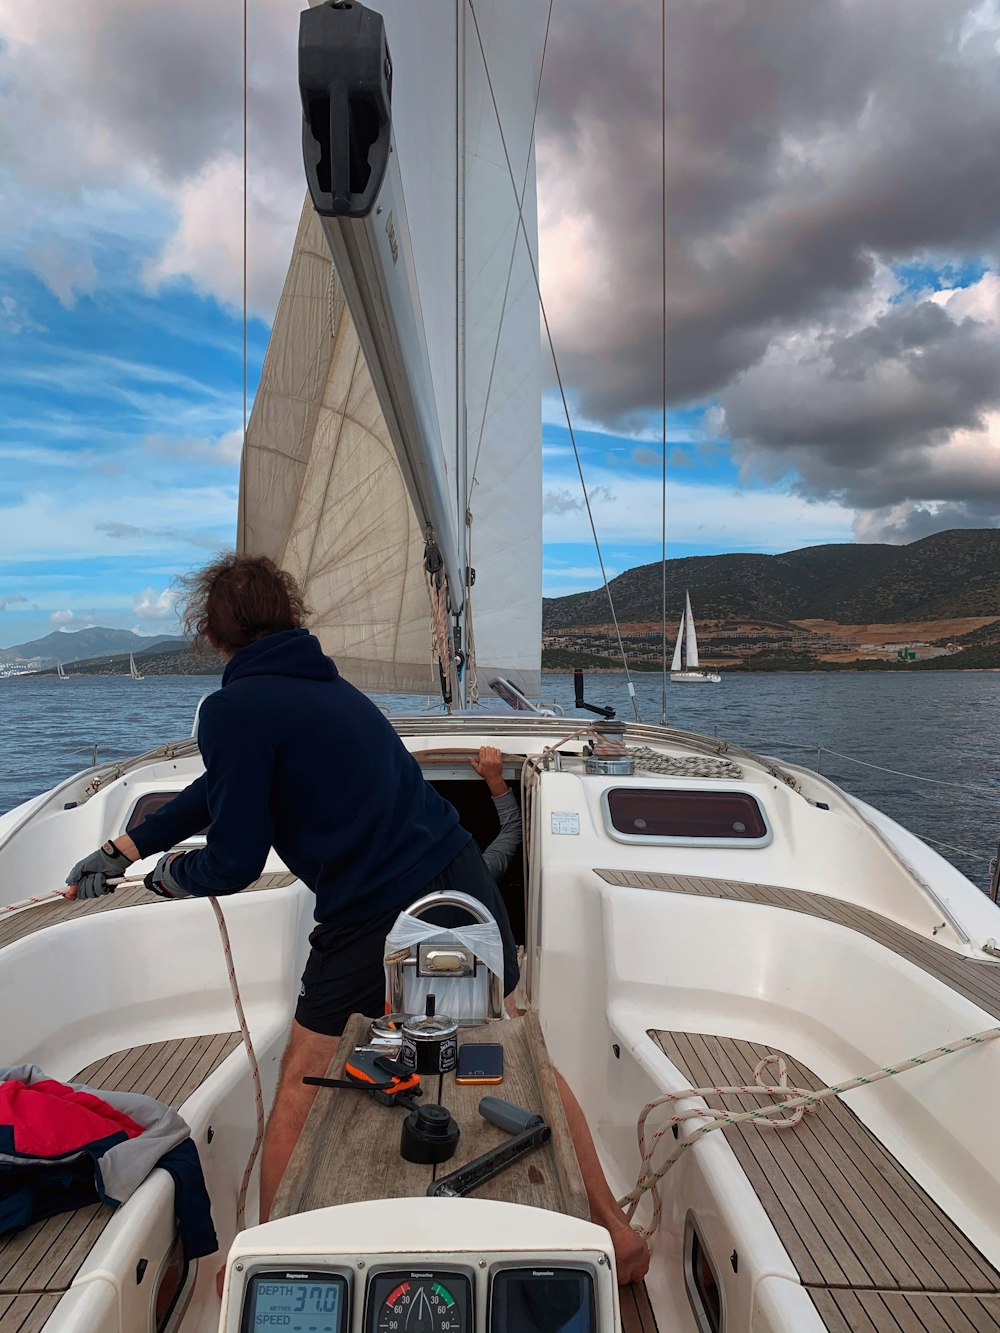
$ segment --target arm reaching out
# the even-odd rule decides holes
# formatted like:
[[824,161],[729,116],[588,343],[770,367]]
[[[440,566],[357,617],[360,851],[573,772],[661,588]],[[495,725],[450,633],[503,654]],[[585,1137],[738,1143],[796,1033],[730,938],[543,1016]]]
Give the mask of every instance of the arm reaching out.
[[483,858],[491,875],[496,881],[504,874],[520,847],[522,839],[522,819],[517,800],[505,782],[502,771],[503,765],[501,751],[494,747],[482,746],[478,758],[470,758],[470,764],[488,785],[500,823],[500,832],[483,853]]

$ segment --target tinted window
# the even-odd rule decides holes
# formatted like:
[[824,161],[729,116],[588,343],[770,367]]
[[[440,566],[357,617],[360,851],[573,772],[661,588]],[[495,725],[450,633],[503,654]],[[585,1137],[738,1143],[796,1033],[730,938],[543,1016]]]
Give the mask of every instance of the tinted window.
[[[158,811],[175,798],[179,794],[178,790],[167,792],[149,792],[139,798],[129,818],[125,832],[131,834],[145,819]],[[203,835],[207,830],[201,830]]]
[[715,791],[649,790],[633,788],[609,790],[608,801],[612,825],[618,832],[638,837],[666,837],[758,840],[768,835],[762,812],[754,798],[746,794]]

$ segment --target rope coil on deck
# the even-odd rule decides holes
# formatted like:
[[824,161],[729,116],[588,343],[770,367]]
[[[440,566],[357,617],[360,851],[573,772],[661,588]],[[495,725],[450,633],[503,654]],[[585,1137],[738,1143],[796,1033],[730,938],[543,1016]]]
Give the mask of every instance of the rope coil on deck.
[[[636,1124],[641,1161],[636,1187],[617,1201],[630,1223],[644,1194],[651,1193],[653,1209],[649,1228],[634,1227],[638,1234],[650,1239],[658,1229],[663,1213],[657,1184],[687,1150],[707,1133],[729,1126],[752,1123],[761,1128],[792,1128],[800,1122],[804,1114],[816,1110],[821,1103],[833,1097],[905,1072],[970,1047],[983,1045],[1000,1037],[1000,1025],[968,1036],[952,1043],[936,1047],[895,1065],[882,1067],[838,1084],[817,1090],[800,1089],[788,1085],[786,1065],[782,1057],[773,1054],[759,1061],[754,1070],[755,1084],[683,1089],[666,1093],[645,1105]],[[783,1098],[770,1107],[732,1113],[708,1107],[693,1107],[670,1116],[656,1132],[647,1147],[645,1139],[645,1124],[650,1113],[659,1106],[693,1098],[728,1094],[755,1094]],[[669,1131],[690,1119],[710,1120],[678,1142],[672,1153],[656,1171],[649,1171],[658,1141]],[[777,1064],[778,1082],[772,1085],[763,1080],[764,1071],[771,1064]]]

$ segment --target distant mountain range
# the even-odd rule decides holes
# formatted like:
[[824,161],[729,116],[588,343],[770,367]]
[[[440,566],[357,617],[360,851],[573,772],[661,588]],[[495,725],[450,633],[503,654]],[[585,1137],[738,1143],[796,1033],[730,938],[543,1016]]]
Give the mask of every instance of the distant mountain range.
[[0,649],[0,664],[21,664],[38,668],[53,666],[60,661],[65,664],[92,658],[99,655],[132,652],[138,654],[164,644],[181,645],[185,642],[175,635],[143,636],[126,630],[98,627],[89,627],[75,631],[55,631],[37,640]]
[[[681,615],[685,590],[689,590],[697,618],[751,622],[768,621],[830,620],[844,624],[889,623],[1000,615],[1000,529],[963,529],[941,533],[904,546],[867,544],[815,546],[777,555],[739,554],[671,559],[666,562],[667,610],[671,623]],[[660,622],[663,568],[656,562],[628,570],[609,582],[621,623]],[[544,631],[608,624],[610,617],[606,592],[602,588],[543,601]]]

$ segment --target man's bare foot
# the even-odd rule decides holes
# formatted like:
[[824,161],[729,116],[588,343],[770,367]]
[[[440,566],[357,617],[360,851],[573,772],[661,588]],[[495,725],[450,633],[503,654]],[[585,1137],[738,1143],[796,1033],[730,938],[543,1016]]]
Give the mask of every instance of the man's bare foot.
[[649,1270],[650,1254],[647,1242],[626,1223],[620,1229],[616,1228],[611,1234],[616,1262],[618,1284],[623,1287],[642,1280]]

